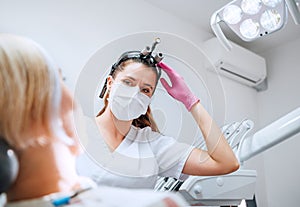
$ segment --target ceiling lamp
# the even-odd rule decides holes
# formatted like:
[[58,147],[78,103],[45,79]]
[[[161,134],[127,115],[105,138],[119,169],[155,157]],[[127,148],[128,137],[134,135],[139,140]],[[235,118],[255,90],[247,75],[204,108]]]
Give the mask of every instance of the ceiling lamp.
[[221,43],[227,50],[231,50],[232,46],[222,31],[219,23],[223,22],[244,41],[252,41],[260,37],[270,34],[283,28],[287,21],[288,13],[287,11],[288,9],[296,24],[300,24],[300,12],[298,8],[298,2],[295,0],[233,0],[233,1],[224,6],[213,14],[211,18],[211,26],[213,31]]

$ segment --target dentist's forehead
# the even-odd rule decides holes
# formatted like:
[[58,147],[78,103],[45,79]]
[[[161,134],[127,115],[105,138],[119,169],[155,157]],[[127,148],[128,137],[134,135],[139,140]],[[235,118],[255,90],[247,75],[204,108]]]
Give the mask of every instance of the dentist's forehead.
[[131,72],[136,72],[143,71],[151,69],[151,67],[145,65],[145,64],[138,62],[133,62],[131,63],[130,63],[125,66],[124,67],[124,71]]
[[156,74],[151,67],[145,65],[141,63],[135,62],[133,63],[131,63],[125,66],[122,71],[121,70],[117,76],[123,77],[124,76],[131,76],[136,79],[142,80],[153,83],[155,85],[156,80],[157,76]]

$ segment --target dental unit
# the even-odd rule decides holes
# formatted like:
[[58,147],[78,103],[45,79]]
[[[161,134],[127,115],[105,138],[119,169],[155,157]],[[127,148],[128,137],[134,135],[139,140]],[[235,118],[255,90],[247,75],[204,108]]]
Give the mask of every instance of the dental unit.
[[[255,156],[292,137],[296,134],[300,132],[300,108],[298,108],[256,132],[250,136],[246,136],[254,126],[252,121],[247,119],[240,122],[236,122],[223,126],[222,130],[230,145],[234,151],[241,165],[239,170],[230,174],[219,176],[190,176],[184,181],[178,180],[171,178],[159,178],[155,188],[158,191],[176,191],[186,199],[190,205],[197,206],[212,206],[239,205],[243,199],[252,200],[255,192],[255,185],[257,178],[257,174],[256,170],[249,169],[245,169],[244,162]],[[204,147],[201,143],[199,147]]]

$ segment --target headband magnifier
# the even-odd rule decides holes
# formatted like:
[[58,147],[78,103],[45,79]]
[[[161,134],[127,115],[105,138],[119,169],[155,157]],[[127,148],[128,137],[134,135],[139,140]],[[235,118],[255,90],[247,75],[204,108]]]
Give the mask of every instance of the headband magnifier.
[[[115,71],[121,64],[122,63],[130,59],[134,60],[138,60],[142,63],[150,67],[151,67],[155,68],[158,76],[157,80],[160,78],[161,74],[161,69],[156,65],[160,62],[161,62],[164,57],[162,53],[155,53],[154,55],[154,51],[156,47],[160,42],[160,38],[156,38],[154,42],[151,47],[147,46],[141,51],[128,51],[122,54],[116,63],[112,65],[109,75],[113,75]],[[107,89],[107,80],[106,80],[99,96],[102,99]]]

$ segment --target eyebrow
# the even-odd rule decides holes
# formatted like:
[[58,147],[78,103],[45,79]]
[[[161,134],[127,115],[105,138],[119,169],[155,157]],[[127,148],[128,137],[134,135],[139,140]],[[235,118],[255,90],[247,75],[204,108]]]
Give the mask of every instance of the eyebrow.
[[[145,83],[142,85],[150,87],[151,89],[152,91],[154,87],[150,84],[149,83]],[[136,81],[136,79],[130,76],[125,76],[125,77],[130,79],[134,81]]]
[[150,84],[144,83],[144,85],[150,87],[151,89],[152,90],[153,90],[153,86]]

